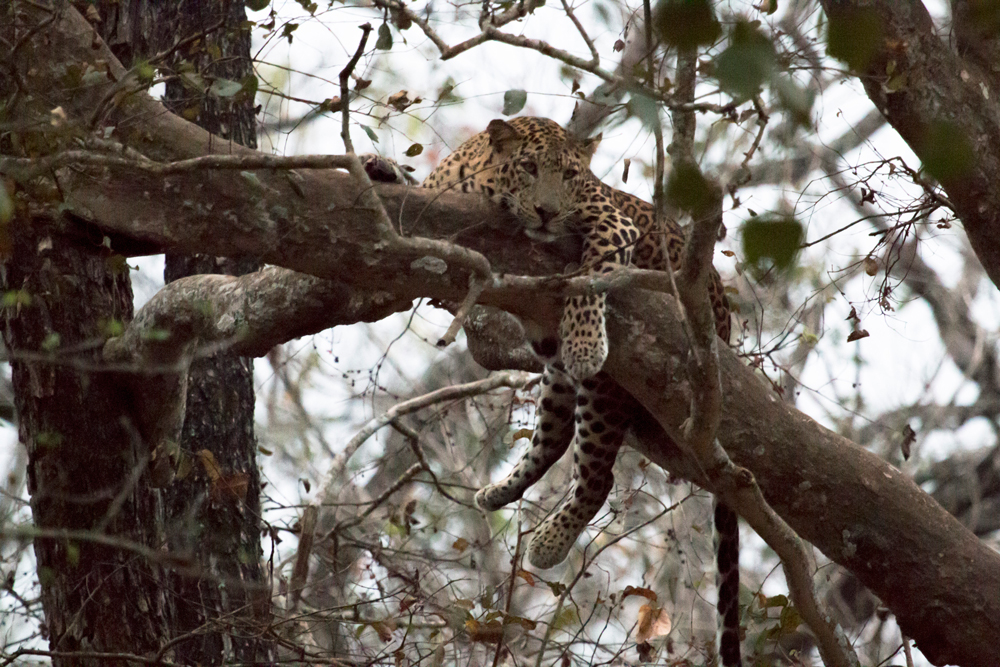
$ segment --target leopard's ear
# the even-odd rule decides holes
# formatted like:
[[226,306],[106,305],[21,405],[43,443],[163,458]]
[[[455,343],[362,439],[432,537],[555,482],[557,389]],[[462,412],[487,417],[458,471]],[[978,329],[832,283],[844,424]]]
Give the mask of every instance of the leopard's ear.
[[601,142],[601,138],[605,135],[602,133],[594,137],[591,137],[577,142],[577,151],[580,155],[580,158],[589,168],[590,164],[590,160],[597,151],[597,147]]
[[521,133],[515,128],[504,120],[498,119],[493,119],[488,125],[486,131],[489,136],[489,142],[492,148],[499,154],[504,154],[510,151],[514,144],[522,138]]

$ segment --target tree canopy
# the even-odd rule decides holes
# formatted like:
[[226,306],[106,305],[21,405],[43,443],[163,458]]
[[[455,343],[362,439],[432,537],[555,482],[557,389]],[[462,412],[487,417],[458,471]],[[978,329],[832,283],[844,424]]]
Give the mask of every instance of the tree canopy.
[[[995,424],[1000,407],[994,310],[1000,265],[1000,117],[993,4],[956,0],[938,17],[919,2],[718,3],[664,0],[654,6],[521,2],[419,7],[394,0],[284,8],[250,2],[251,19],[197,25],[159,42],[132,2],[82,5],[12,0],[1,10],[0,208],[4,333],[20,442],[26,447],[27,493],[12,476],[0,517],[6,606],[20,615],[2,656],[179,664],[164,572],[247,591],[236,615],[210,615],[184,633],[270,638],[285,660],[418,663],[656,660],[669,664],[704,664],[713,654],[702,566],[706,518],[693,484],[724,497],[773,551],[751,559],[743,604],[748,647],[760,665],[808,661],[814,647],[828,666],[910,659],[911,641],[930,664],[996,665],[1000,602]],[[605,132],[595,172],[618,187],[633,187],[672,215],[696,209],[684,269],[676,277],[629,269],[598,280],[565,269],[580,258],[578,239],[544,245],[526,237],[508,213],[477,196],[370,182],[352,150],[391,144],[423,170],[485,122],[449,65],[478,51],[488,53],[495,114],[543,113],[540,91],[497,87],[496,80],[545,75],[572,117],[556,118],[579,136]],[[547,320],[568,294],[610,291],[608,372],[647,410],[619,464],[618,491],[569,564],[554,573],[525,570],[522,537],[561,491],[558,478],[514,511],[484,516],[470,502],[530,426],[530,375],[539,369],[513,316]],[[283,396],[257,397],[269,414],[258,434],[269,480],[310,480],[293,492],[279,482],[256,508],[259,479],[183,438],[193,360],[219,352],[267,359]],[[328,358],[280,347],[302,336],[391,317],[407,332],[447,311],[419,353],[399,362],[386,341],[362,391]],[[255,518],[239,531],[251,550],[222,557],[258,565],[262,525],[266,574],[206,569],[193,532],[180,548],[163,491],[192,475],[205,481],[201,505]],[[132,315],[130,258],[163,252],[252,260],[269,266],[243,275],[195,274],[168,282]],[[54,623],[52,610],[71,601],[69,577],[89,582],[90,599],[133,585],[150,620],[129,646],[102,627],[87,600],[74,622]],[[321,99],[293,88],[295,67],[269,61],[318,25],[340,40]],[[730,289],[739,336],[731,349],[713,341],[698,280],[714,257]],[[937,368],[914,351],[925,389],[899,388],[905,364],[872,379],[878,353],[934,335]],[[258,104],[262,151],[235,144],[226,123],[206,124],[209,106],[231,103]],[[227,41],[250,34],[260,47],[252,76],[210,70]],[[337,432],[317,418],[324,363],[349,387]],[[347,151],[307,155],[312,132],[338,133]],[[34,540],[38,573],[28,590],[20,587],[27,540]],[[383,387],[386,362],[419,379]],[[902,635],[883,636],[878,606],[888,610]],[[49,651],[36,640],[39,601],[46,617]],[[148,93],[161,84],[181,86],[163,101]],[[72,482],[91,477],[90,501]],[[780,559],[785,581],[767,577]],[[731,236],[716,247],[720,221]],[[33,523],[16,503],[30,500]],[[336,359],[357,353],[334,344]]]

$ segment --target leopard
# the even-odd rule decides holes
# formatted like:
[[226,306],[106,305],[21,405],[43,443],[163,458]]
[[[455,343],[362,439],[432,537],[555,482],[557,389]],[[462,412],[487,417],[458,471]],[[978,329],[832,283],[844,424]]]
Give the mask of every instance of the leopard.
[[[512,214],[528,236],[543,243],[576,234],[584,240],[579,270],[594,276],[630,266],[656,270],[679,269],[687,237],[678,223],[670,218],[657,223],[653,204],[603,183],[589,167],[601,136],[579,139],[553,120],[544,117],[522,116],[507,120],[495,119],[442,160],[421,184],[426,189],[484,194]],[[494,511],[518,500],[574,445],[572,484],[563,502],[535,528],[527,550],[529,563],[540,569],[549,569],[564,561],[582,532],[604,504],[614,486],[613,466],[632,420],[642,411],[637,402],[601,368],[609,354],[605,315],[606,296],[602,294],[567,297],[560,317],[557,335],[526,329],[533,352],[544,364],[535,425],[529,447],[505,478],[478,491],[474,503],[484,511]],[[737,513],[717,500],[714,515],[718,539],[717,548],[721,658],[725,667],[741,666],[739,603],[739,529]],[[718,336],[726,343],[730,342],[730,307],[718,272],[712,267],[708,288]],[[400,174],[393,161],[371,155],[362,159],[368,174]]]

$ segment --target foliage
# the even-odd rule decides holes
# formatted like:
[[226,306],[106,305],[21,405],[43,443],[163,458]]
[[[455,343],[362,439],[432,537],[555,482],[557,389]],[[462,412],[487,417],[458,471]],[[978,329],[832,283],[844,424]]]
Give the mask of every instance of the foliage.
[[[885,31],[876,14],[863,7],[822,14],[813,2],[713,3],[706,0],[660,0],[652,9],[652,32],[666,45],[649,52],[639,49],[644,15],[605,1],[577,6],[539,2],[456,5],[350,1],[281,6],[247,1],[258,60],[256,76],[235,80],[146,61],[135,69],[142,90],[172,77],[221,99],[257,96],[263,147],[276,152],[339,153],[342,120],[362,150],[409,158],[420,174],[497,115],[538,114],[567,121],[575,105],[604,124],[604,141],[591,166],[605,182],[648,198],[663,190],[670,205],[696,218],[712,195],[707,175],[728,185],[725,219],[730,231],[716,260],[737,313],[735,344],[776,393],[929,485],[964,498],[956,467],[994,458],[997,393],[993,332],[997,297],[952,224],[957,215],[941,187],[975,167],[971,138],[948,120],[927,127],[915,154],[863,116],[874,112],[844,74],[869,72]],[[293,655],[377,664],[603,664],[636,659],[674,665],[707,664],[714,655],[713,573],[709,501],[693,485],[676,483],[631,451],[617,463],[616,491],[567,564],[546,573],[524,570],[525,531],[539,523],[565,488],[566,470],[554,470],[520,505],[486,516],[471,505],[472,492],[507,471],[533,429],[534,389],[504,389],[428,406],[378,433],[345,462],[337,458],[358,427],[401,401],[484,377],[462,346],[442,354],[434,344],[450,321],[443,311],[421,304],[403,317],[286,344],[257,365],[260,443],[267,477],[265,512],[277,631]],[[812,651],[799,611],[784,594],[773,552],[759,546],[744,558],[746,645],[766,665],[794,644]],[[8,654],[18,642],[40,646],[39,587],[47,574],[27,575],[32,556],[21,541],[0,542],[6,591],[0,598]],[[857,638],[866,664],[889,660],[901,643],[898,630],[875,615],[872,598],[859,594],[857,615],[839,620]],[[302,504],[326,500],[304,594],[294,599],[295,557],[301,534]],[[699,112],[693,144],[697,167],[681,161],[669,170],[669,137],[655,136],[684,110]],[[21,461],[12,456],[10,482],[0,502],[0,522],[28,525]],[[349,115],[343,119],[339,73],[358,45],[358,22],[379,25],[356,68],[347,74]],[[699,49],[694,101],[676,98],[678,51]],[[878,66],[889,94],[920,85],[891,61]],[[221,494],[234,493],[217,463],[189,456],[184,475],[209,470]],[[0,186],[0,252],[19,200]],[[30,308],[41,297],[27,288],[4,291],[0,308]],[[854,589],[846,572],[827,576],[826,596]],[[80,86],[104,74],[68,66],[66,81]],[[56,331],[39,343],[40,354],[59,355],[61,339]],[[457,47],[484,28],[507,35]],[[991,530],[970,508],[964,517],[984,535]],[[42,433],[42,446],[58,451],[62,435]],[[45,141],[32,135],[27,154],[42,155]],[[48,124],[68,133],[55,109]],[[121,334],[122,322],[108,322],[106,335]],[[444,61],[436,38],[455,51]]]

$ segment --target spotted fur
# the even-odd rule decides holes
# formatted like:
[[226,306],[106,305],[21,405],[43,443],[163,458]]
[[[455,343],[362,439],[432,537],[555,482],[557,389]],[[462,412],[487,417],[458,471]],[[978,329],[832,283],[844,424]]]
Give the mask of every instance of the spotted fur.
[[[599,138],[578,141],[556,123],[545,118],[521,117],[509,121],[493,120],[485,131],[466,141],[428,176],[422,186],[440,190],[449,189],[486,194],[514,213],[531,237],[549,241],[567,233],[583,236],[582,269],[598,275],[629,264],[650,269],[679,268],[686,236],[676,222],[668,220],[659,230],[654,223],[654,209],[649,203],[603,184],[588,168]],[[608,351],[604,317],[605,295],[568,298],[561,319],[558,339],[544,338],[531,341],[535,352],[546,362],[536,424],[530,446],[508,477],[477,492],[476,505],[490,512],[518,499],[574,444],[573,484],[565,500],[536,530],[527,552],[530,563],[544,570],[564,561],[579,535],[603,505],[613,485],[613,465],[633,416],[640,410],[634,399],[601,370]],[[740,665],[738,587],[738,521],[735,512],[719,503],[715,517],[719,532],[720,620],[724,622],[721,652],[725,666]],[[730,310],[718,276],[713,270],[709,289],[719,337],[730,340]]]

